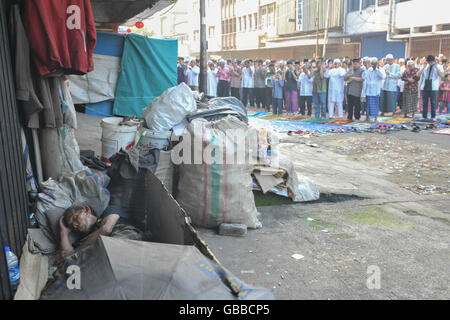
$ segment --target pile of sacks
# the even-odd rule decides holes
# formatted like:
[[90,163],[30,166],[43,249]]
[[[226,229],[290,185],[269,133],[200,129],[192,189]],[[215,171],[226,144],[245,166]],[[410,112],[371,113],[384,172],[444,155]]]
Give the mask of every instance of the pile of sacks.
[[212,228],[225,224],[242,224],[250,228],[262,228],[255,204],[253,190],[260,190],[264,192],[273,192],[290,198],[294,201],[311,201],[319,198],[319,191],[309,180],[298,178],[291,161],[275,152],[278,141],[269,133],[260,128],[256,129],[249,126],[246,108],[238,99],[231,97],[214,99],[206,103],[198,101],[198,97],[183,83],[167,90],[142,111],[146,124],[138,131],[135,148],[139,152],[139,169],[144,156],[158,150],[156,174],[197,226]]
[[[172,171],[166,173],[165,179],[160,178],[182,207],[189,215],[196,226],[216,227],[224,223],[244,224],[250,228],[261,228],[253,196],[251,174],[253,167],[248,161],[251,157],[248,149],[238,156],[244,159],[241,163],[235,163],[239,152],[239,144],[248,145],[248,121],[246,109],[240,101],[234,97],[213,99],[206,104],[196,100],[195,94],[183,83],[167,90],[144,110],[145,127],[139,130],[136,146],[140,151],[154,147],[144,137],[171,137],[165,150],[168,154],[164,160],[166,166],[174,166]],[[243,139],[238,141],[234,135],[237,131]],[[159,162],[163,161],[161,156]]]

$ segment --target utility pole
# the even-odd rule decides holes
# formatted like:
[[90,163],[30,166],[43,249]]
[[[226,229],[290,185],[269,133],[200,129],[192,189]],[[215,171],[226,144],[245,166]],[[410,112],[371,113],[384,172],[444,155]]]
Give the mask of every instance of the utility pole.
[[315,19],[316,33],[316,46],[314,60],[319,56],[319,0],[316,0],[316,15]]
[[200,58],[200,64],[199,87],[199,91],[204,93],[206,96],[207,90],[207,46],[206,35],[205,6],[205,0],[200,0]]
[[322,57],[325,58],[326,58],[326,50],[328,39],[328,32],[329,18],[330,14],[331,0],[327,0],[327,11],[325,25],[325,29],[324,40]]

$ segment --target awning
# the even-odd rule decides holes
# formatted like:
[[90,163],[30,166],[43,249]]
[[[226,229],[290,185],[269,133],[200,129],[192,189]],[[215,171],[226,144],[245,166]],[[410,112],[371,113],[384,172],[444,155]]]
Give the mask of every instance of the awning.
[[175,2],[173,1],[159,1],[153,5],[153,7],[147,9],[130,19],[125,23],[121,25],[126,26],[134,26],[137,22],[142,21],[149,18],[157,12],[164,9],[169,6],[175,4]]
[[328,38],[336,39],[349,38],[358,38],[369,37],[386,36],[388,32],[384,31],[382,32],[373,32],[363,33],[345,34],[341,35],[329,36]]
[[91,0],[92,7],[95,21],[101,23],[118,23],[120,24],[126,22],[130,19],[140,14],[147,9],[152,8],[159,0]]

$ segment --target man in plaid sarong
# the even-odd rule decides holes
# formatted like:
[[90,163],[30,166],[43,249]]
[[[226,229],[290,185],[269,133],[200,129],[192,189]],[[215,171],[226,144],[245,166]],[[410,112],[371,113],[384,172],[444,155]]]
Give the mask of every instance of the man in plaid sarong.
[[371,67],[364,71],[363,75],[364,83],[363,90],[365,90],[364,94],[366,97],[366,121],[370,121],[371,117],[375,118],[375,122],[377,122],[379,112],[380,102],[381,80],[385,79],[386,75],[383,69],[379,67],[378,60],[377,58],[371,58]]

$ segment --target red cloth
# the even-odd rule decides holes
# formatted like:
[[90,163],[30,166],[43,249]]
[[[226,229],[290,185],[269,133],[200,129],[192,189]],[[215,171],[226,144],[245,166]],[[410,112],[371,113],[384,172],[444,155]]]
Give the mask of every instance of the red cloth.
[[[440,91],[440,94],[439,101],[450,102],[450,92],[448,91]],[[442,82],[440,85],[439,89],[441,90],[445,88],[449,89],[450,87],[450,82]]]
[[[29,0],[25,2],[23,14],[24,25],[30,45],[33,59],[39,72],[43,76],[47,75],[56,76],[64,74],[77,74],[82,75],[94,69],[93,54],[96,42],[96,29],[90,0]],[[79,8],[79,20],[75,19],[77,11],[70,10],[68,9]],[[74,23],[79,21],[79,29],[74,28]],[[69,7],[73,5],[78,7]]]

